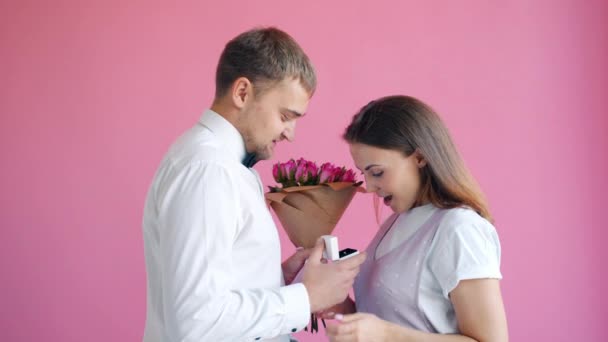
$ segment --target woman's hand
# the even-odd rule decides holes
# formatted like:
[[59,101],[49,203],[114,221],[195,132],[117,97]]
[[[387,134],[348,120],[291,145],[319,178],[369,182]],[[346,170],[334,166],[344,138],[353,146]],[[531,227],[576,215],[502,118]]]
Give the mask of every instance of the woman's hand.
[[336,319],[337,323],[328,324],[326,329],[327,335],[332,342],[354,341],[363,342],[371,341],[378,342],[387,340],[387,326],[389,323],[372,314],[364,313],[354,313],[356,314],[346,315],[336,314],[334,318]]

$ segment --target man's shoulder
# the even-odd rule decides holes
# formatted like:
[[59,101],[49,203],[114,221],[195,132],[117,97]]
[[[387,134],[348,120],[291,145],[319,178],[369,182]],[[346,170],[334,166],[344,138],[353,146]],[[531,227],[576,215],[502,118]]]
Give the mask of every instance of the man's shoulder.
[[215,165],[218,167],[233,168],[239,164],[236,160],[229,158],[219,139],[218,139],[210,132],[203,129],[199,126],[195,126],[177,138],[166,153],[164,162],[168,163],[174,168],[180,169],[192,165]]

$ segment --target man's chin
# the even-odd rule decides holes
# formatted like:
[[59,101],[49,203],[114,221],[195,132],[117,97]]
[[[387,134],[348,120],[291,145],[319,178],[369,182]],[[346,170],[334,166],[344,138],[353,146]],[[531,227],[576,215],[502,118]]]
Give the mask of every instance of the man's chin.
[[262,151],[257,151],[256,154],[256,159],[259,160],[266,160],[271,159],[274,153],[272,152],[275,152],[271,149],[265,149]]

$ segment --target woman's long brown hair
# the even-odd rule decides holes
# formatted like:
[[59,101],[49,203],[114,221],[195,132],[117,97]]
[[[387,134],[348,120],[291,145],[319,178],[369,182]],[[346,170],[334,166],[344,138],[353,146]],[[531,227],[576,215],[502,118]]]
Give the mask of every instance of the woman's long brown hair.
[[396,95],[380,98],[363,107],[354,117],[342,137],[349,143],[359,143],[380,148],[402,151],[407,157],[416,152],[423,156],[427,163],[421,170],[421,187],[415,206],[428,201],[440,208],[470,207],[487,220],[493,222],[485,198],[477,183],[467,169],[454,144],[446,127],[433,109],[421,101],[413,97]]

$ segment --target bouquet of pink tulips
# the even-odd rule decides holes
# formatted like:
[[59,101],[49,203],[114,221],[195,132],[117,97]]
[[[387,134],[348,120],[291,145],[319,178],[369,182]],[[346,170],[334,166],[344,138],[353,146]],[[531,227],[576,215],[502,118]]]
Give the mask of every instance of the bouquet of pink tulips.
[[336,166],[330,163],[324,163],[319,167],[313,162],[302,159],[296,161],[292,159],[284,163],[278,163],[273,166],[273,177],[280,187],[270,187],[270,192],[266,194],[266,199],[275,212],[287,234],[296,247],[312,248],[319,236],[331,234],[345,210],[358,190],[361,183],[356,181],[356,174],[353,170]]
[[[297,247],[312,248],[320,236],[331,234],[342,215],[354,196],[362,182],[357,182],[355,171],[342,167],[338,167],[330,163],[324,163],[319,167],[313,162],[302,159],[296,161],[292,159],[286,162],[273,165],[273,177],[280,187],[270,187],[270,192],[266,194],[266,199],[275,212],[292,243]],[[316,315],[311,313],[311,332],[318,332],[318,325]],[[324,327],[326,322],[322,320]]]

